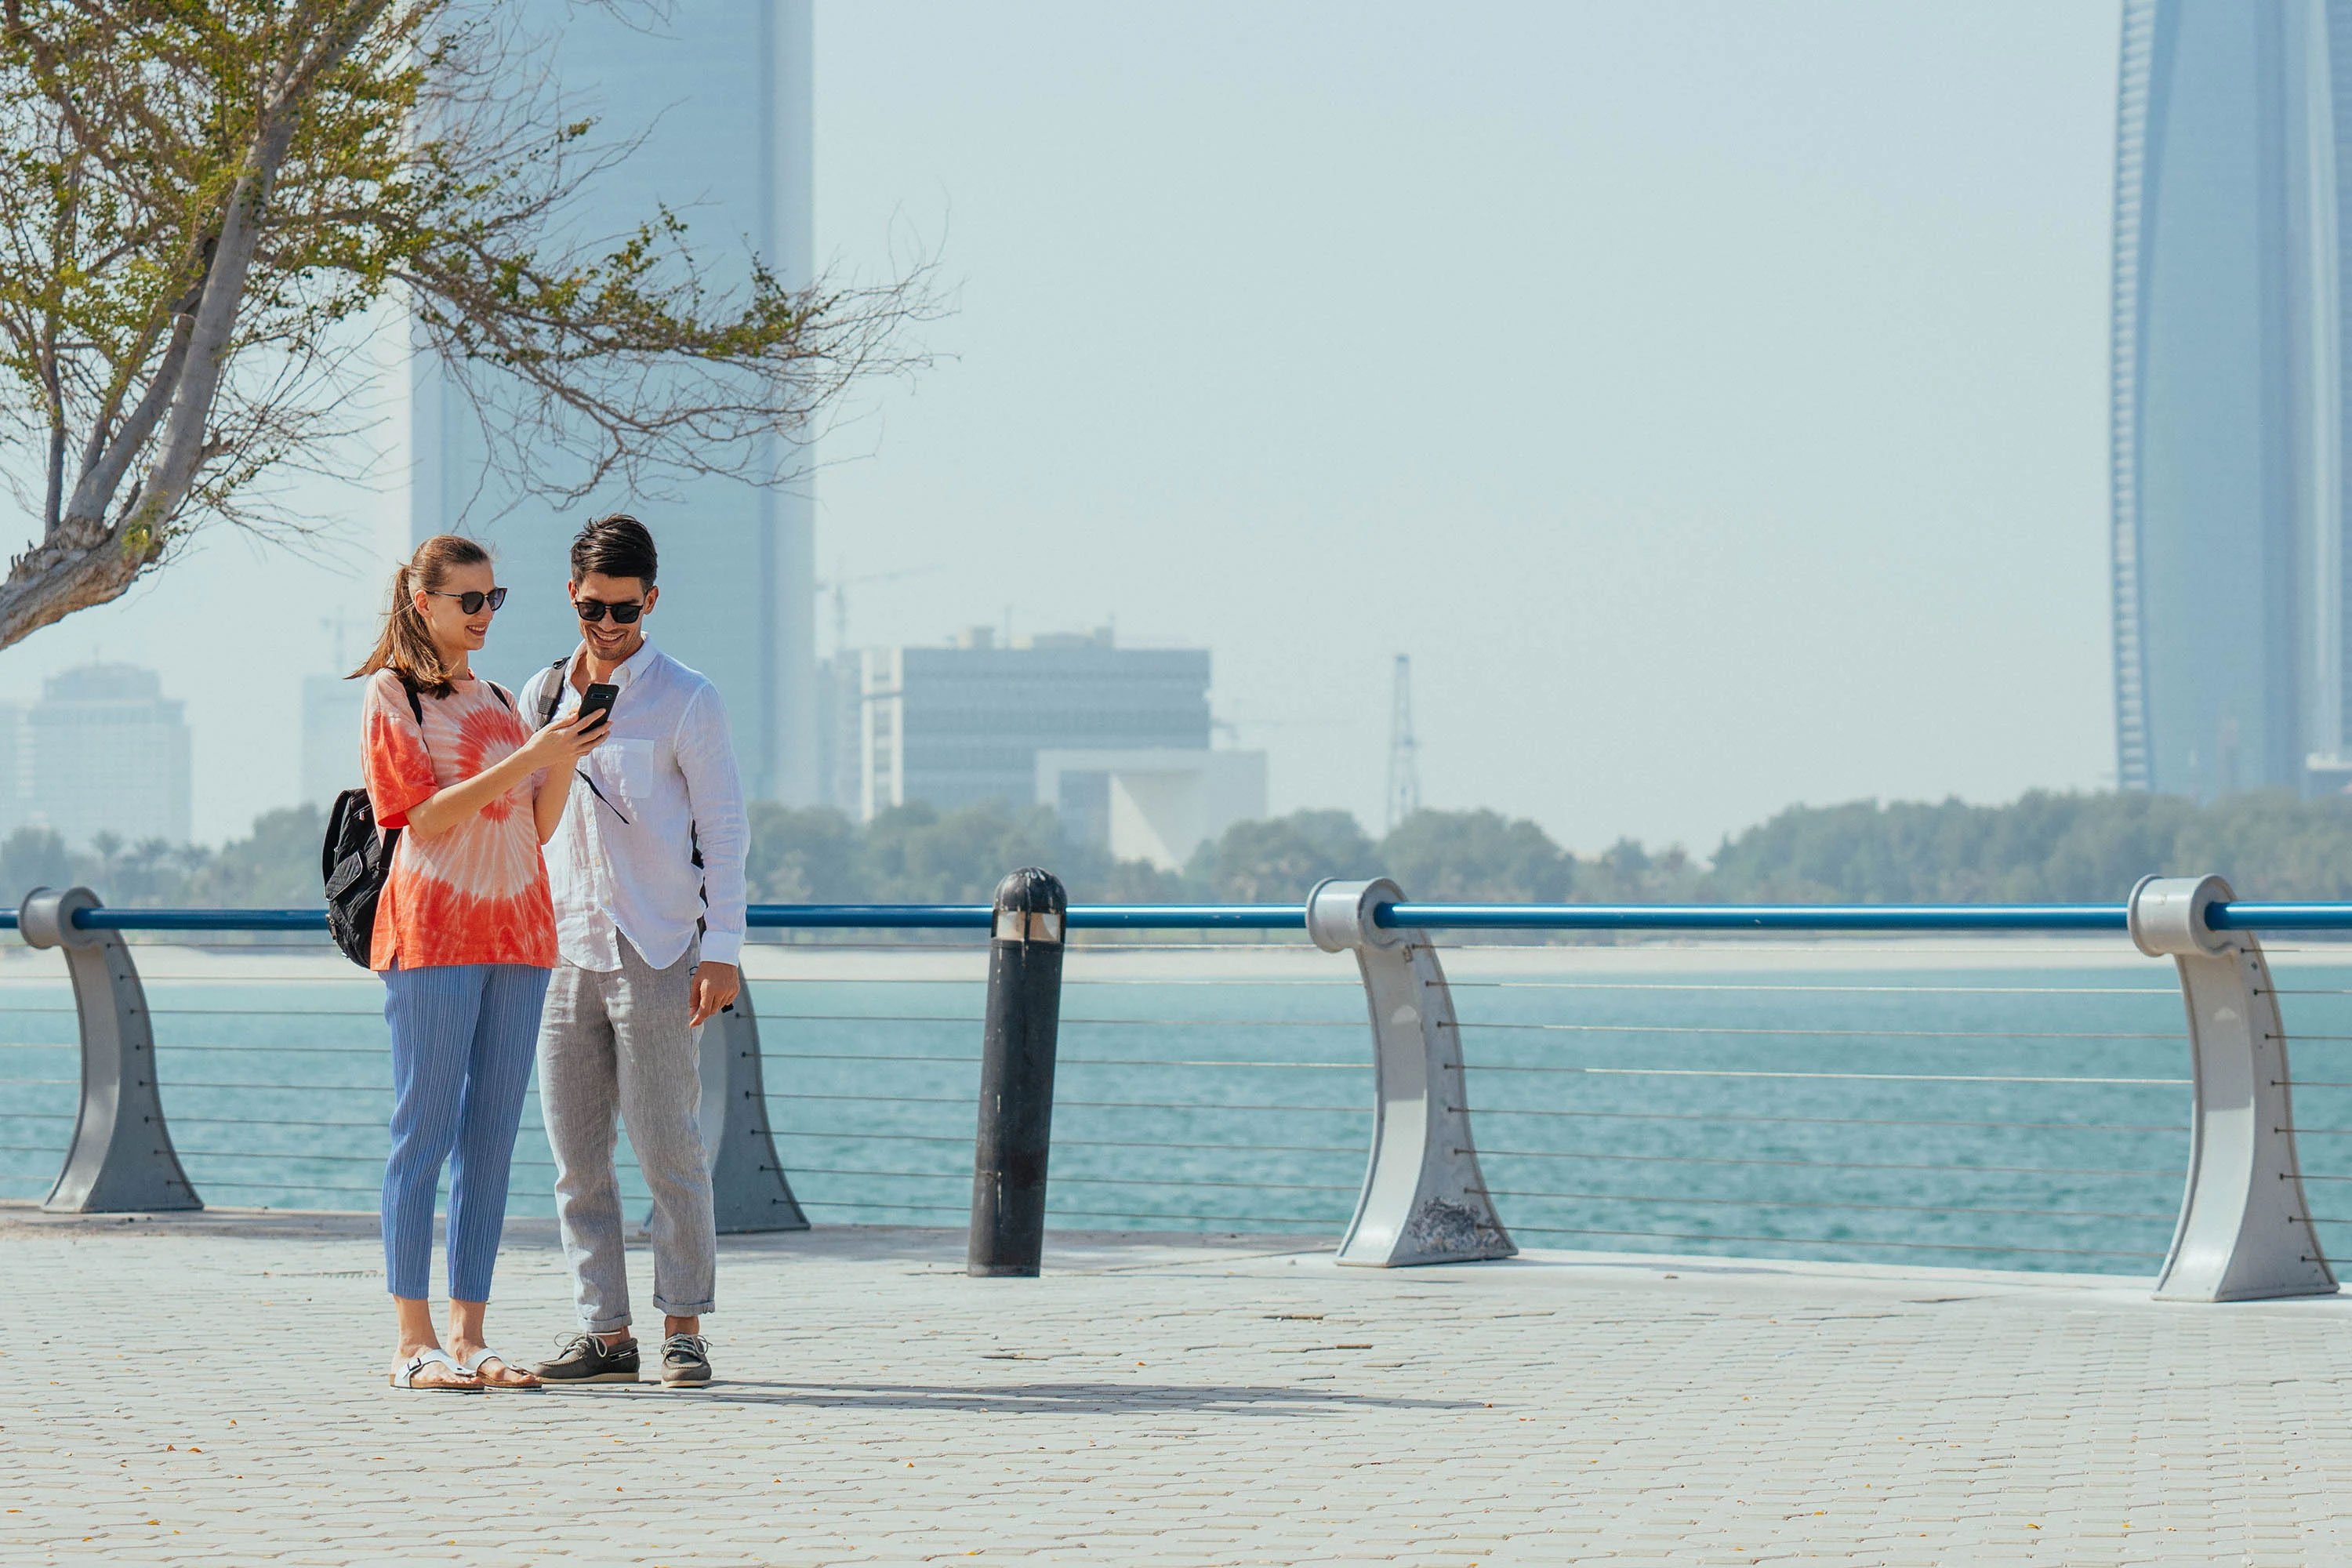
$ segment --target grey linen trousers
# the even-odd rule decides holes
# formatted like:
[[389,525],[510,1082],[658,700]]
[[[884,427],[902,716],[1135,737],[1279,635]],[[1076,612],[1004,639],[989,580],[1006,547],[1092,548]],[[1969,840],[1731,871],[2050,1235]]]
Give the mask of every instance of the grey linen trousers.
[[653,1197],[654,1305],[665,1315],[696,1317],[714,1310],[715,1227],[706,1144],[698,1125],[699,1098],[698,1032],[689,1028],[691,976],[698,956],[695,945],[667,968],[656,969],[623,937],[620,971],[602,973],[559,963],[549,986],[539,1042],[539,1077],[545,1125],[557,1168],[555,1190],[562,1240],[574,1281],[578,1320],[588,1331],[610,1332],[632,1321],[624,1246],[624,1218],[614,1165],[616,1123],[625,1127]]

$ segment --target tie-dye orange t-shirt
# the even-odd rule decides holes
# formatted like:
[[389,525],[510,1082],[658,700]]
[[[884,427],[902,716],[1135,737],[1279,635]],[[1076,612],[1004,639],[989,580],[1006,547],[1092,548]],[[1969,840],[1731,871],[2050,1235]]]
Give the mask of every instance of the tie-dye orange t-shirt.
[[[558,957],[552,907],[532,805],[542,774],[531,774],[458,826],[429,839],[413,830],[402,832],[376,910],[370,964],[376,971],[488,963],[552,968]],[[446,699],[420,693],[422,729],[399,676],[384,669],[370,679],[362,710],[362,776],[378,824],[385,829],[407,827],[407,812],[439,791],[472,777],[520,750],[530,735],[520,717],[487,681],[463,679]]]

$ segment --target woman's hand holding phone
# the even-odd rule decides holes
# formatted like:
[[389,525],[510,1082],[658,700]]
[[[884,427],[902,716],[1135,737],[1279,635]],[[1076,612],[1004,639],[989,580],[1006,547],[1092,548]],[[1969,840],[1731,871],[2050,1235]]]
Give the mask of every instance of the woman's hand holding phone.
[[568,767],[603,742],[609,736],[609,709],[583,712],[578,711],[551,722],[532,736],[524,748],[535,767]]

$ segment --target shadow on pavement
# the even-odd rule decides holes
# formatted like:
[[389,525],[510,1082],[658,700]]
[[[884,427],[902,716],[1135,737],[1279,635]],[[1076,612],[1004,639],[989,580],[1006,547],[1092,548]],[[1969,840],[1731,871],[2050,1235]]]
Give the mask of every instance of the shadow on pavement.
[[650,1395],[666,1399],[691,1399],[694,1403],[845,1409],[891,1409],[993,1414],[1079,1415],[1159,1414],[1173,1410],[1275,1416],[1326,1415],[1343,1410],[1469,1410],[1486,1408],[1484,1402],[1368,1395],[1278,1385],[1171,1384],[1090,1382],[1016,1384],[993,1386],[877,1384],[814,1384],[769,1383],[730,1378],[722,1384],[690,1391],[663,1391],[646,1385],[561,1391],[558,1397]]

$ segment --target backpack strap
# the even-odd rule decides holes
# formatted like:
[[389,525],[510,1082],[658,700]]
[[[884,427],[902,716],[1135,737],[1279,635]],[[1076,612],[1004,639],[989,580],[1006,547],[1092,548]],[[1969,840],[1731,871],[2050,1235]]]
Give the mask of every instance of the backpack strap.
[[562,674],[570,661],[572,655],[566,655],[552,662],[548,668],[558,677],[551,684],[539,718],[540,726],[543,728],[553,720],[560,703],[562,686]]
[[[539,721],[542,729],[552,721],[560,704],[563,683],[562,676],[572,656],[567,655],[553,661],[547,668],[557,678],[550,683],[549,690],[541,705]],[[593,778],[584,768],[575,767],[575,775],[586,784],[595,798],[614,813],[625,826],[631,826],[630,819],[604,795]]]
[[[399,678],[412,710],[422,731],[424,718],[419,687],[405,674],[400,674]],[[515,705],[509,694],[494,681],[484,680],[504,707],[512,712]]]

